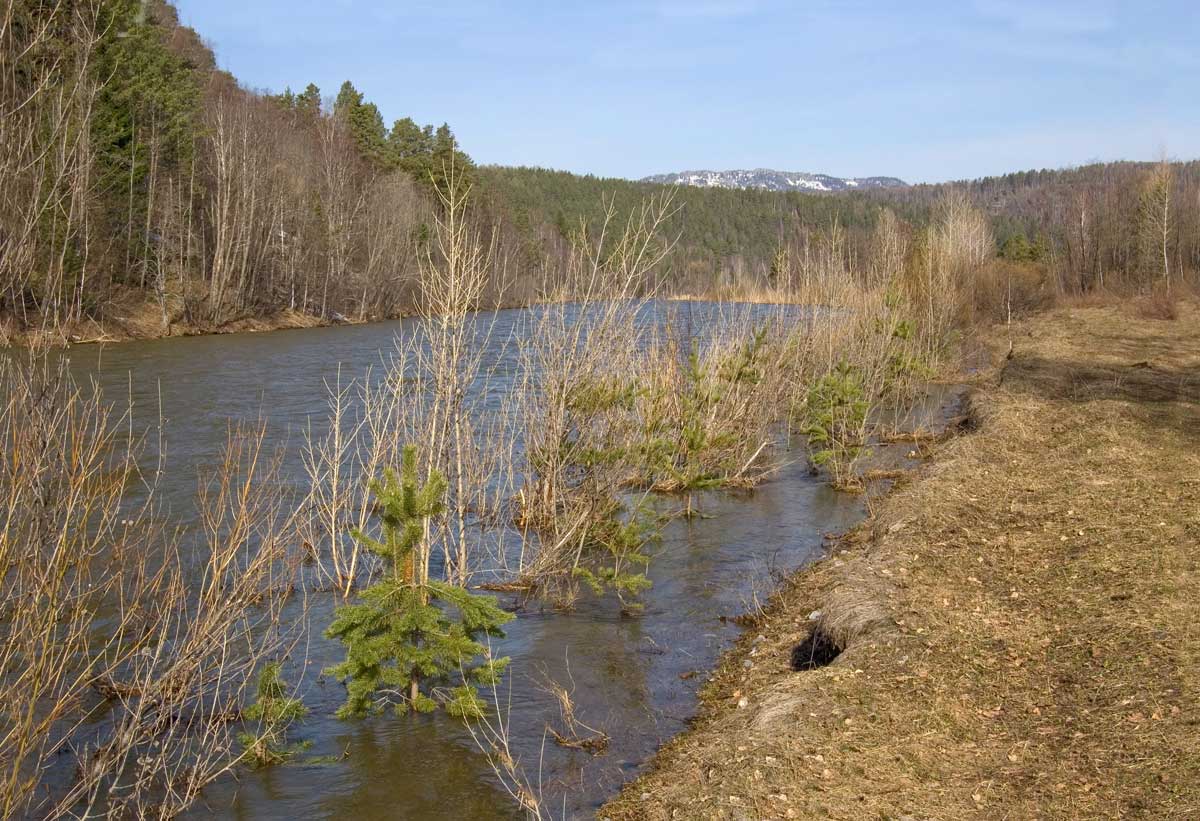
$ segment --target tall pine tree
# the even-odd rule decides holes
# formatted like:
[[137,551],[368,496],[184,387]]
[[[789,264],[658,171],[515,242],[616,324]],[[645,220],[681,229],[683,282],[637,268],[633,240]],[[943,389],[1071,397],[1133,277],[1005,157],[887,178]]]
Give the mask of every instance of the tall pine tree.
[[353,138],[360,154],[378,168],[387,165],[386,130],[382,116],[375,104],[366,102],[362,94],[347,80],[343,84],[335,101],[334,114],[342,119]]

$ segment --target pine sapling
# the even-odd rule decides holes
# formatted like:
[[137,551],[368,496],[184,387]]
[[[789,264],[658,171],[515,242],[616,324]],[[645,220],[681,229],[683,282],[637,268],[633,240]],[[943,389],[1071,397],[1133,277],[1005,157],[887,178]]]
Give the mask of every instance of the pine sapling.
[[[381,540],[356,529],[351,535],[384,562],[384,576],[361,593],[358,603],[338,608],[326,634],[346,645],[346,660],[325,672],[346,683],[347,701],[337,712],[342,719],[380,712],[389,703],[397,713],[434,711],[441,704],[452,716],[475,717],[483,712],[476,685],[495,685],[510,659],[491,659],[489,650],[480,640],[487,636],[503,636],[501,626],[513,618],[488,596],[472,594],[462,587],[429,578],[430,546],[425,538],[429,521],[443,511],[447,480],[434,470],[425,483],[419,481],[415,448],[405,448],[401,476],[389,470],[370,485],[380,514]],[[449,690],[432,689],[449,683]]]
[[646,504],[636,506],[624,522],[618,518],[619,508],[613,510],[595,526],[590,536],[590,554],[595,554],[589,565],[579,564],[572,573],[590,588],[595,595],[600,596],[608,589],[615,593],[625,612],[638,612],[642,606],[636,599],[653,585],[645,573],[651,558],[644,552],[646,545],[660,538],[655,517]]
[[835,485],[844,488],[852,486],[853,466],[865,452],[864,435],[869,404],[859,370],[843,362],[812,385],[806,398],[804,413],[805,433],[808,438],[811,462],[814,466],[828,469]]
[[287,694],[287,686],[282,680],[279,662],[273,662],[265,665],[259,674],[256,691],[256,701],[243,711],[243,719],[257,723],[254,733],[248,730],[238,734],[238,741],[244,748],[243,760],[257,768],[286,762],[312,746],[309,741],[291,744],[286,743],[286,733],[292,723],[301,719],[307,714],[307,709],[300,700]]

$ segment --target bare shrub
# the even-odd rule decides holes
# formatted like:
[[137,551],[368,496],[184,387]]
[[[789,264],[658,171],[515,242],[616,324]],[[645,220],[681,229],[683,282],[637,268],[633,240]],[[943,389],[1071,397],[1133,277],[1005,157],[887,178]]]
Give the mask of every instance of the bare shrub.
[[1135,301],[1134,306],[1134,312],[1136,316],[1145,319],[1168,321],[1173,321],[1179,318],[1177,290],[1162,284],[1153,287],[1147,295]]
[[475,515],[496,506],[495,491],[509,470],[505,426],[490,423],[477,404],[487,393],[484,357],[492,343],[493,322],[477,312],[494,293],[496,268],[502,267],[493,238],[485,241],[469,214],[470,187],[461,168],[447,167],[431,244],[426,250],[415,285],[420,315],[409,333],[396,339],[391,355],[361,381],[338,381],[327,386],[329,415],[326,431],[307,433],[303,459],[310,483],[302,521],[304,542],[319,563],[319,571],[346,596],[375,563],[349,534],[354,529],[365,532],[373,511],[368,482],[385,468],[399,468],[404,443],[421,442],[422,477],[439,473],[449,482],[445,509],[426,524],[426,545],[440,545],[448,582],[465,587],[473,572],[469,525]]
[[977,274],[985,263],[994,256],[994,243],[987,220],[971,203],[963,192],[950,190],[939,203],[933,220],[925,232],[907,269],[906,293],[917,313],[919,330],[929,356],[936,359],[943,353],[959,327],[970,319]]
[[1056,292],[1044,267],[1036,263],[1016,263],[1001,259],[993,259],[984,265],[975,276],[973,315],[980,322],[1008,322],[1047,308],[1055,304]]
[[[422,261],[419,297],[422,344],[413,350],[417,391],[424,395],[424,406],[409,419],[416,426],[408,440],[423,442],[426,478],[438,472],[447,479],[449,487],[442,529],[443,554],[449,583],[466,586],[472,574],[467,526],[470,507],[489,479],[480,464],[489,445],[476,433],[476,420],[482,418],[472,399],[487,392],[475,383],[490,378],[484,371],[484,356],[492,340],[494,322],[477,314],[493,286],[492,273],[502,266],[495,231],[486,240],[468,213],[471,188],[462,169],[452,163],[442,171],[446,182],[438,190],[441,207],[435,219],[432,243]],[[490,294],[500,302],[502,293]]]
[[631,439],[633,483],[661,492],[684,493],[722,487],[752,487],[768,475],[772,466],[765,453],[778,437],[775,426],[787,368],[778,360],[780,329],[770,322],[755,323],[748,312],[721,308],[717,317],[708,319],[698,338],[674,313],[667,318],[666,340],[647,351],[634,404],[635,423]]
[[138,469],[136,439],[121,427],[130,422],[129,411],[115,414],[96,387],[79,388],[70,377],[65,360],[40,353],[4,361],[0,375],[6,398],[0,408],[0,438],[6,447],[0,485],[5,514],[0,529],[0,604],[4,617],[0,661],[0,695],[7,707],[0,723],[3,815],[174,815],[194,801],[202,787],[237,764],[235,724],[256,666],[286,649],[286,637],[279,629],[281,609],[292,587],[284,546],[287,528],[271,460],[264,453],[262,427],[232,433],[222,462],[203,480],[199,497],[203,539],[190,551],[161,522],[151,479]]
[[582,721],[577,714],[573,696],[573,683],[570,689],[548,678],[542,685],[543,690],[552,696],[559,710],[561,730],[547,724],[547,730],[559,745],[568,748],[585,750],[593,754],[603,753],[608,747],[610,739],[607,733]]
[[[903,270],[872,286],[863,284],[872,280],[849,274],[809,284],[798,296],[811,308],[808,320],[794,327],[782,344],[788,382],[786,405],[794,429],[807,434],[810,454],[815,466],[827,468],[835,485],[847,489],[862,488],[855,466],[869,451],[868,445],[887,418],[903,418],[920,393],[921,385],[931,374],[944,343],[935,341],[921,325],[931,314],[928,295],[922,294],[919,302],[907,288],[907,274]],[[953,327],[937,294],[931,315]]]
[[308,558],[316,564],[318,574],[347,597],[359,581],[364,569],[360,545],[351,535],[352,530],[365,528],[373,511],[367,481],[380,473],[383,467],[398,464],[400,451],[396,417],[401,390],[379,389],[369,372],[362,386],[351,381],[343,382],[340,369],[333,384],[326,384],[328,413],[325,431],[319,435],[307,427],[301,455],[308,482],[298,522],[301,543]]
[[598,528],[620,507],[613,493],[629,479],[629,461],[621,451],[628,431],[628,410],[637,386],[639,352],[649,345],[655,329],[648,317],[655,286],[650,274],[670,248],[658,236],[659,229],[673,209],[669,195],[648,201],[630,215],[622,230],[617,230],[615,207],[609,202],[603,221],[589,242],[584,228],[562,281],[550,295],[555,299],[538,311],[519,348],[520,372],[518,409],[525,455],[517,521],[526,535],[536,535],[528,551],[523,547],[516,570],[524,585],[535,586],[556,579],[564,602],[574,597],[573,575]]
[[553,817],[545,803],[540,785],[531,781],[525,770],[524,764],[513,749],[511,730],[511,689],[507,694],[506,700],[502,702],[498,685],[493,685],[491,689],[491,704],[493,709],[486,711],[478,720],[467,723],[466,728],[477,748],[486,755],[491,769],[503,788],[531,821],[542,821]]

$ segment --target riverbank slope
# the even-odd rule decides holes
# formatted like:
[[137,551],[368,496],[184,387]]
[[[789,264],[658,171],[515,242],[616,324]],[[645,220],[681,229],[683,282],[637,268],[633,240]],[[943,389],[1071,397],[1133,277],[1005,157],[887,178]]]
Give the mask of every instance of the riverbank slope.
[[14,345],[27,346],[39,343],[64,344],[106,343],[188,336],[269,331],[315,327],[334,324],[332,320],[295,310],[284,310],[265,313],[249,311],[219,322],[185,319],[180,301],[172,300],[167,309],[168,320],[164,322],[162,307],[154,299],[127,288],[107,308],[104,317],[97,319],[88,317],[62,325],[40,325],[36,319],[24,326],[10,319],[0,321],[0,345]]
[[[1188,819],[1200,815],[1200,377],[1200,309],[1185,305],[1175,321],[1138,319],[1117,308],[1064,309],[996,330],[990,339],[996,367],[982,378],[971,400],[973,431],[938,446],[933,459],[885,500],[872,519],[840,542],[829,559],[793,577],[715,672],[694,728],[663,748],[648,771],[598,814],[611,820],[689,818],[769,819],[780,818],[906,819],[1143,817]],[[827,667],[793,672],[793,649],[816,629],[844,649]]]

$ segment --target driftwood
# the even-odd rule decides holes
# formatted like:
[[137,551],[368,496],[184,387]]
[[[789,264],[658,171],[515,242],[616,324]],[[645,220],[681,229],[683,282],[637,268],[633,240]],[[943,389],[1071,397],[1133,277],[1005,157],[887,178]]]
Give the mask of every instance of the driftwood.
[[572,736],[564,736],[547,724],[547,730],[559,745],[566,748],[586,750],[594,755],[602,753],[608,748],[610,740],[608,734],[598,733],[586,737]]

